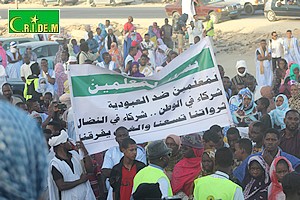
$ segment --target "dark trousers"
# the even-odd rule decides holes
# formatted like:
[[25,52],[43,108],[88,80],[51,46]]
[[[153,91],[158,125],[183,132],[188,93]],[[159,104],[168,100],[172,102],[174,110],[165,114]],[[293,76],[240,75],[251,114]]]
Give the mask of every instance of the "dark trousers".
[[279,63],[279,61],[281,58],[282,57],[274,58],[272,56],[272,66],[273,72],[274,72]]

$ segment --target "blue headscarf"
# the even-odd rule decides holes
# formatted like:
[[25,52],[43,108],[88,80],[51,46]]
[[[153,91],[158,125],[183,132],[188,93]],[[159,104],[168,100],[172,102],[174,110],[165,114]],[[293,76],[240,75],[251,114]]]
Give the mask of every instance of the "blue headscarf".
[[285,128],[285,124],[284,121],[285,115],[288,110],[290,110],[288,102],[288,100],[287,96],[283,94],[279,94],[275,99],[275,101],[276,102],[279,97],[282,97],[284,101],[283,101],[282,105],[278,106],[275,104],[276,106],[276,108],[269,113],[271,118],[272,123],[273,127],[275,125],[282,127],[280,128],[283,129]]
[[40,128],[38,128],[37,123],[32,119],[23,111],[0,99],[0,159],[1,157],[0,166],[0,199],[34,200],[38,199],[47,185],[47,149],[45,139]]
[[98,26],[101,30],[101,34],[100,34],[104,39],[107,35],[107,31],[106,33],[105,25],[101,23],[99,23]]
[[244,88],[240,90],[237,95],[232,96],[229,101],[230,109],[231,113],[233,114],[234,111],[238,110],[241,105],[243,101],[242,102],[243,98],[243,95],[250,93],[248,92],[252,93],[251,92],[249,89],[245,88]]
[[[237,105],[233,105],[235,104],[230,105],[231,113],[235,124],[238,124],[242,122],[248,124],[249,124],[254,121],[257,121],[257,116],[256,103],[255,105],[254,100],[253,93],[247,88],[245,88],[240,90],[236,98],[238,100],[234,103]],[[247,97],[251,99],[251,101],[247,107],[244,106],[244,99]]]
[[153,31],[153,26],[151,26],[153,25],[149,26],[148,31],[149,37],[151,38],[156,36],[156,35]]

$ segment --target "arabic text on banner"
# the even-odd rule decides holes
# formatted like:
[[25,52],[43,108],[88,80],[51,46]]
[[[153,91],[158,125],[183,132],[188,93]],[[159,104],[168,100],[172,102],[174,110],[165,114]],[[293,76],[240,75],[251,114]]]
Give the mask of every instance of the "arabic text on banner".
[[82,139],[90,153],[97,153],[116,145],[114,132],[118,127],[123,126],[127,128],[130,132],[130,136],[139,143],[166,138],[167,135],[172,134],[183,135],[207,130],[211,125],[216,124],[223,126],[227,126],[231,124],[231,117],[222,82],[209,42],[206,37],[202,42],[189,49],[177,57],[161,71],[150,78],[136,78],[123,75],[92,65],[71,65],[70,70],[69,77],[71,84],[72,99],[77,137]]

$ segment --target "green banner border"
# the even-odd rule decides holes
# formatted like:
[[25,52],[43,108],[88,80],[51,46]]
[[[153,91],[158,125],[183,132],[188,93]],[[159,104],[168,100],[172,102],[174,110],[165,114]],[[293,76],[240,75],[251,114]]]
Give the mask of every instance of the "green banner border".
[[[102,74],[82,76],[77,76],[71,77],[73,92],[74,97],[79,97],[101,95],[114,94],[118,94],[130,92],[140,90],[150,90],[154,87],[145,86],[129,88],[119,89],[104,90],[100,90],[95,94],[90,94],[88,90],[92,82],[96,85],[100,86],[113,85],[116,81],[120,84],[124,84],[124,78],[127,78],[128,83],[133,80],[137,83],[145,81],[150,84],[160,86],[173,81],[179,80],[185,77],[203,70],[209,69],[214,67],[214,64],[209,48],[204,49],[198,54],[188,60],[167,75],[159,81],[142,79],[137,79],[129,77],[125,77],[120,74]],[[181,73],[188,66],[195,63],[197,61],[199,66],[198,68],[194,68],[185,72]]]

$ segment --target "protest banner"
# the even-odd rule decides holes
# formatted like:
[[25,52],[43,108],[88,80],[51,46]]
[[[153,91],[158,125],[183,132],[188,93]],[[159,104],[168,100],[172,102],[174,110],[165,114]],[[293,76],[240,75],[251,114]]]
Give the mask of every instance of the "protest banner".
[[123,126],[129,130],[131,137],[139,143],[156,140],[163,139],[170,134],[174,134],[181,135],[208,130],[212,124],[218,124],[221,126],[227,126],[231,124],[231,117],[227,101],[222,82],[210,44],[206,37],[202,42],[187,50],[176,58],[158,73],[153,76],[146,78],[136,78],[114,72],[92,65],[71,65],[69,75],[72,105],[74,111],[75,125],[77,133],[77,137],[82,139],[90,153],[94,153],[102,151],[116,145],[114,132],[118,127]]

